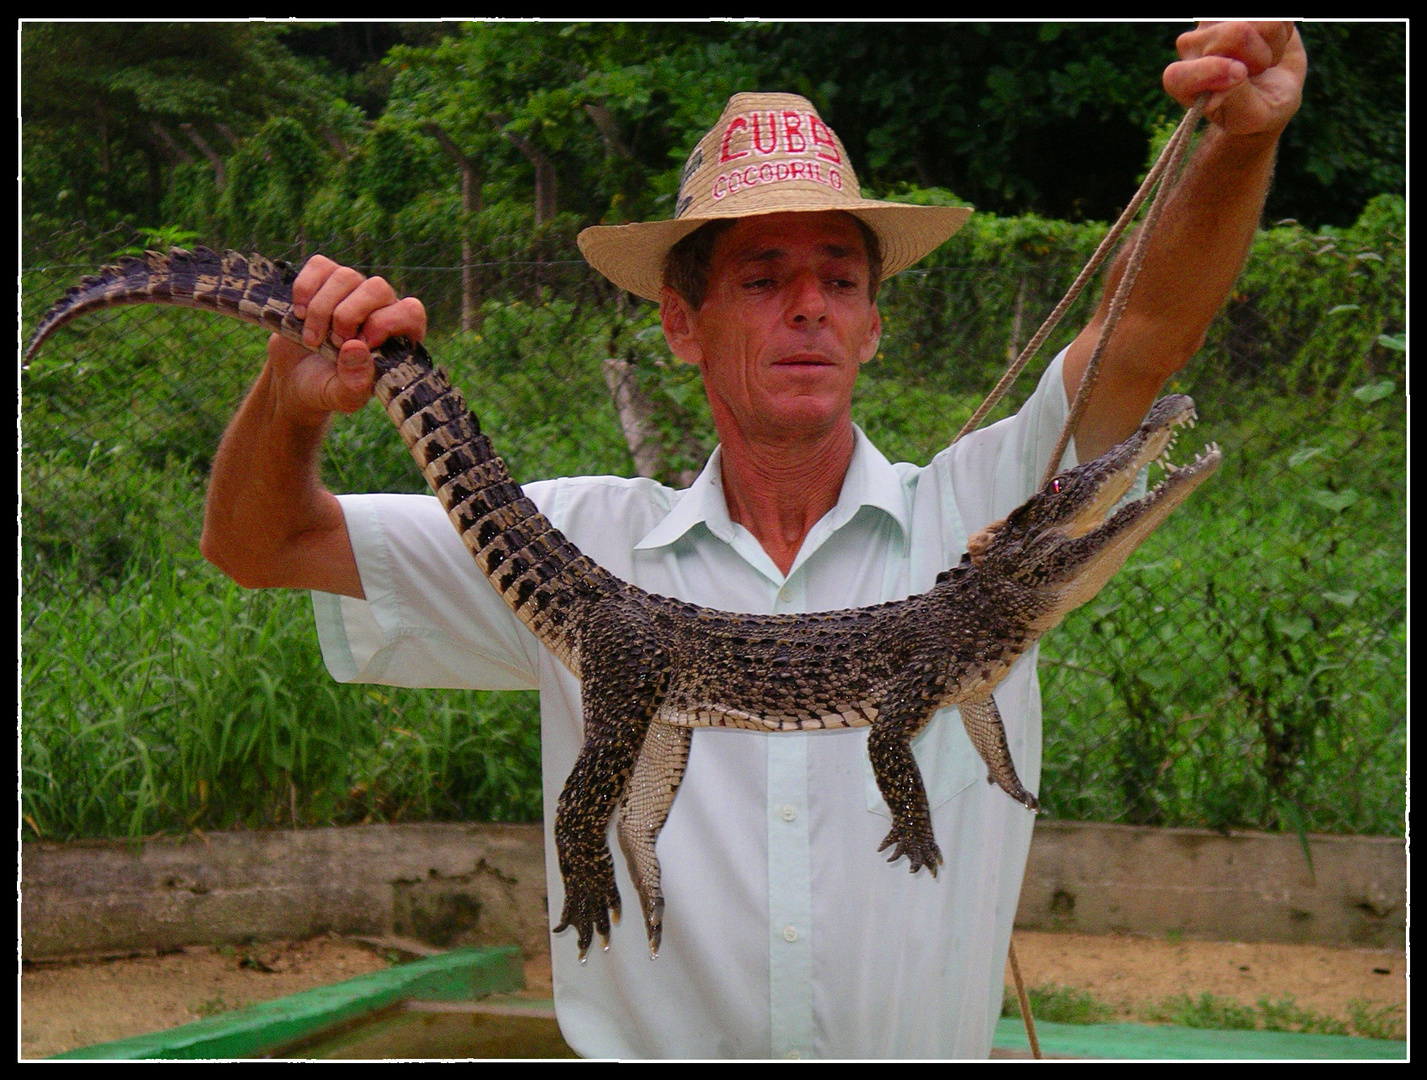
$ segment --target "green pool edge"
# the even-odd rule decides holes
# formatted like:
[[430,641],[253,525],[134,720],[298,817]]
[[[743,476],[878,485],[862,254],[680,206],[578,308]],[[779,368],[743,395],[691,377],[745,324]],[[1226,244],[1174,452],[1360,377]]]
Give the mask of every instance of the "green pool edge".
[[[1323,1059],[1407,1059],[1406,1042],[1349,1036],[1251,1030],[1222,1030],[1124,1023],[1081,1025],[1036,1022],[1037,1036],[1044,1056],[1093,1059],[1230,1060],[1274,1059],[1302,1060]],[[992,1044],[998,1049],[1029,1052],[1028,1038],[1019,1016],[999,1019]]]
[[405,1000],[466,1001],[496,993],[516,991],[525,987],[521,949],[513,947],[460,949],[240,1009],[164,1031],[98,1044],[55,1055],[56,1059],[106,1059],[110,1060],[246,1058],[262,1056]]
[[[58,1059],[230,1059],[260,1057],[312,1039],[404,1001],[464,1001],[521,990],[524,986],[522,953],[515,947],[461,949],[248,1007],[164,1031],[85,1047],[54,1056]],[[1039,1022],[1036,1033],[1046,1056],[1091,1059],[1237,1060],[1256,1059],[1406,1059],[1406,1042],[1343,1036],[1261,1031],[1230,1031],[1127,1023],[1076,1025]],[[999,1019],[993,1042],[996,1049],[1029,1052],[1028,1038],[1018,1017]]]

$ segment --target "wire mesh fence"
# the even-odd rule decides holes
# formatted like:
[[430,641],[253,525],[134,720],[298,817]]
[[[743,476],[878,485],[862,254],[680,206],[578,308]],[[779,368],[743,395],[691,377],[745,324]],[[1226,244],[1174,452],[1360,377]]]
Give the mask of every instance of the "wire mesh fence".
[[[1046,746],[1041,802],[1054,817],[1147,824],[1393,834],[1403,830],[1406,756],[1405,336],[1401,232],[1392,220],[1357,234],[1319,235],[1288,225],[1265,236],[1201,353],[1173,386],[1196,396],[1202,437],[1224,447],[1226,464],[1041,651]],[[238,590],[204,563],[198,549],[206,474],[224,426],[263,362],[263,335],[254,328],[193,310],[110,308],[63,330],[22,374],[22,754],[24,815],[33,836],[109,835],[184,828],[458,817],[532,818],[540,814],[538,728],[530,695],[417,692],[333,685],[321,667],[305,596]],[[566,241],[549,237],[462,254],[459,243],[302,242],[264,253],[297,261],[318,249],[423,298],[431,317],[430,349],[465,392],[517,479],[635,471],[686,484],[715,443],[697,372],[669,361],[653,307],[621,294],[577,259]],[[1032,220],[993,224],[884,285],[882,352],[864,371],[853,416],[891,459],[924,462],[948,442],[1069,283],[1102,232]],[[423,483],[378,410],[368,409],[333,426],[323,466],[333,490],[424,491]],[[143,242],[140,237],[80,230],[27,239],[21,291],[23,330],[78,277]],[[1086,296],[1042,352],[1047,361],[1090,316]],[[1032,371],[992,418],[1006,414],[1033,389]]]

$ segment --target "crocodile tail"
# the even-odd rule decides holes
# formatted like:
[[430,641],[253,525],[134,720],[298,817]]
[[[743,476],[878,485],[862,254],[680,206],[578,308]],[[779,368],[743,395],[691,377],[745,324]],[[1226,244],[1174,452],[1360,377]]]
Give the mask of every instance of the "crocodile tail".
[[106,307],[145,304],[189,307],[217,311],[264,327],[300,343],[303,322],[292,313],[291,286],[298,272],[291,264],[257,255],[245,256],[234,251],[218,252],[200,246],[190,251],[175,247],[167,253],[149,251],[140,256],[127,256],[83,278],[46,312],[26,345],[23,360],[27,363],[51,334],[77,317]]
[[397,337],[373,352],[377,368],[375,392],[479,567],[515,613],[576,675],[580,674],[577,632],[584,606],[627,587],[583,553],[550,522],[523,493],[444,371],[434,366],[423,346]]
[[[397,426],[427,480],[485,574],[522,621],[578,676],[580,610],[587,602],[627,587],[584,555],[527,500],[445,373],[433,366],[423,346],[395,338],[373,352],[377,367],[376,396]],[[210,310],[258,325],[302,345],[303,321],[293,313],[291,287],[298,269],[282,261],[199,247],[125,258],[80,281],[44,315],[24,350],[26,363],[56,329],[86,313],[107,307],[141,304],[175,305]],[[323,342],[319,351],[334,358],[338,349],[330,342]]]

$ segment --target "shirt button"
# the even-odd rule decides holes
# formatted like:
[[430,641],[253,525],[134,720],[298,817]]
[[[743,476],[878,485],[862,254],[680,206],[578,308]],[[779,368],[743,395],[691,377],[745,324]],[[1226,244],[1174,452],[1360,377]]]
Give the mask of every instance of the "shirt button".
[[780,815],[784,821],[791,822],[796,818],[797,813],[796,809],[791,803],[781,808]]
[[787,942],[795,942],[799,936],[798,931],[794,926],[789,925],[783,930],[782,935]]

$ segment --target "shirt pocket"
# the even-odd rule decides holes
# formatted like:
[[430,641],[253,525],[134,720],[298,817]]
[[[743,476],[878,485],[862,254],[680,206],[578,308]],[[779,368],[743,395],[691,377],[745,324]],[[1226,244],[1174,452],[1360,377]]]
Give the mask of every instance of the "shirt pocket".
[[[952,705],[937,711],[920,734],[912,742],[912,750],[925,787],[930,809],[934,810],[978,781],[984,781],[988,771],[966,733],[958,709]],[[864,753],[862,767],[864,771],[867,810],[891,820],[891,814],[880,792],[869,758]]]

